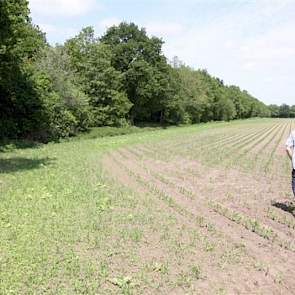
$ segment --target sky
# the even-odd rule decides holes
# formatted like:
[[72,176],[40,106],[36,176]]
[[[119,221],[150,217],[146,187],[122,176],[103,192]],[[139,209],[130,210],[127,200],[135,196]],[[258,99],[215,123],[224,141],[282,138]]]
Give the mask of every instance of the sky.
[[149,36],[157,36],[164,40],[163,52],[170,61],[175,55],[187,65],[196,69],[207,69],[209,73],[224,80],[225,84],[236,84],[267,104],[279,104],[286,103],[290,105],[295,105],[295,0],[168,0],[29,0],[32,20],[46,33],[47,39],[51,44],[62,43],[67,39],[76,35],[83,27],[93,26],[97,36],[101,36],[109,26],[116,25],[123,21],[133,22],[139,26],[145,28]]

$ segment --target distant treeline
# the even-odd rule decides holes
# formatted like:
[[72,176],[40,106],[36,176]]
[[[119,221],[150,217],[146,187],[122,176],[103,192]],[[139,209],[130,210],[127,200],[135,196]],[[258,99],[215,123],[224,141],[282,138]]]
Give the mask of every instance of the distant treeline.
[[223,81],[210,75],[206,70],[195,70],[180,63],[176,58],[170,63],[162,53],[163,41],[156,37],[149,37],[144,28],[138,28],[134,23],[125,23],[109,28],[101,38],[96,38],[91,27],[84,28],[77,36],[66,41],[63,45],[51,46],[46,42],[45,35],[30,21],[27,0],[0,0],[0,137],[29,137],[44,141],[70,136],[94,126],[124,126],[141,122],[154,122],[170,124],[187,124],[217,120],[226,120],[255,117],[266,117],[271,115],[270,109],[263,103],[239,87],[225,85]]
[[278,118],[295,118],[295,105],[290,106],[286,104],[283,104],[279,106],[274,104],[270,105],[269,104],[269,108],[271,113],[271,117]]

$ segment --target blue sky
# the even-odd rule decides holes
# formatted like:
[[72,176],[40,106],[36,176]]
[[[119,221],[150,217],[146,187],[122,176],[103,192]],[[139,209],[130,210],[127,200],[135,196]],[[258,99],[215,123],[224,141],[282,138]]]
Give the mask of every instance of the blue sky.
[[34,23],[39,25],[46,34],[50,44],[61,43],[68,38],[77,34],[83,26],[93,26],[98,36],[102,34],[109,26],[118,24],[122,21],[134,22],[141,27],[145,27],[148,34],[160,37],[165,41],[163,52],[170,60],[175,55],[186,64],[195,68],[205,68],[212,74],[224,80],[226,84],[236,84],[268,104],[274,103],[279,104],[284,103],[295,104],[295,0],[202,0],[125,0],[29,0],[32,18]]

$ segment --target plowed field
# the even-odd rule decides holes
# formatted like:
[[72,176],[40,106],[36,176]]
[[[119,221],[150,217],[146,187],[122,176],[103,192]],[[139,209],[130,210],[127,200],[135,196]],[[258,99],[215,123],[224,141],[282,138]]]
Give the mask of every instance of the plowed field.
[[[154,209],[164,212],[163,220],[168,212],[173,216],[173,223],[166,228],[161,225],[153,231],[145,233],[146,243],[141,246],[142,259],[153,259],[170,266],[166,281],[177,282],[177,288],[165,284],[165,278],[159,279],[159,292],[168,293],[182,293],[184,289],[201,294],[214,294],[220,292],[232,294],[295,294],[295,220],[293,214],[294,207],[291,202],[290,181],[290,163],[286,156],[284,144],[291,130],[295,125],[291,120],[273,120],[250,124],[231,125],[213,128],[156,142],[128,146],[109,153],[104,159],[104,167],[118,181],[132,189],[140,199],[149,194],[149,202],[153,203]],[[162,237],[166,231],[173,237],[169,247]],[[194,278],[194,266],[201,272]]]
[[267,294],[295,294],[295,208],[291,188],[291,164],[286,155],[284,144],[291,130],[295,128],[295,120],[285,119],[252,119],[250,120],[202,124],[194,126],[169,128],[115,137],[73,140],[61,143],[27,147],[0,146],[0,294]]

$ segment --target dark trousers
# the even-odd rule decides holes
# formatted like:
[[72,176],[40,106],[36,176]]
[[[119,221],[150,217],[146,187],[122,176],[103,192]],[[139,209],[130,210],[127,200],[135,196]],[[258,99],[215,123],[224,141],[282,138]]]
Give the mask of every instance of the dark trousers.
[[295,169],[293,169],[292,172],[292,188],[294,196],[295,198]]

